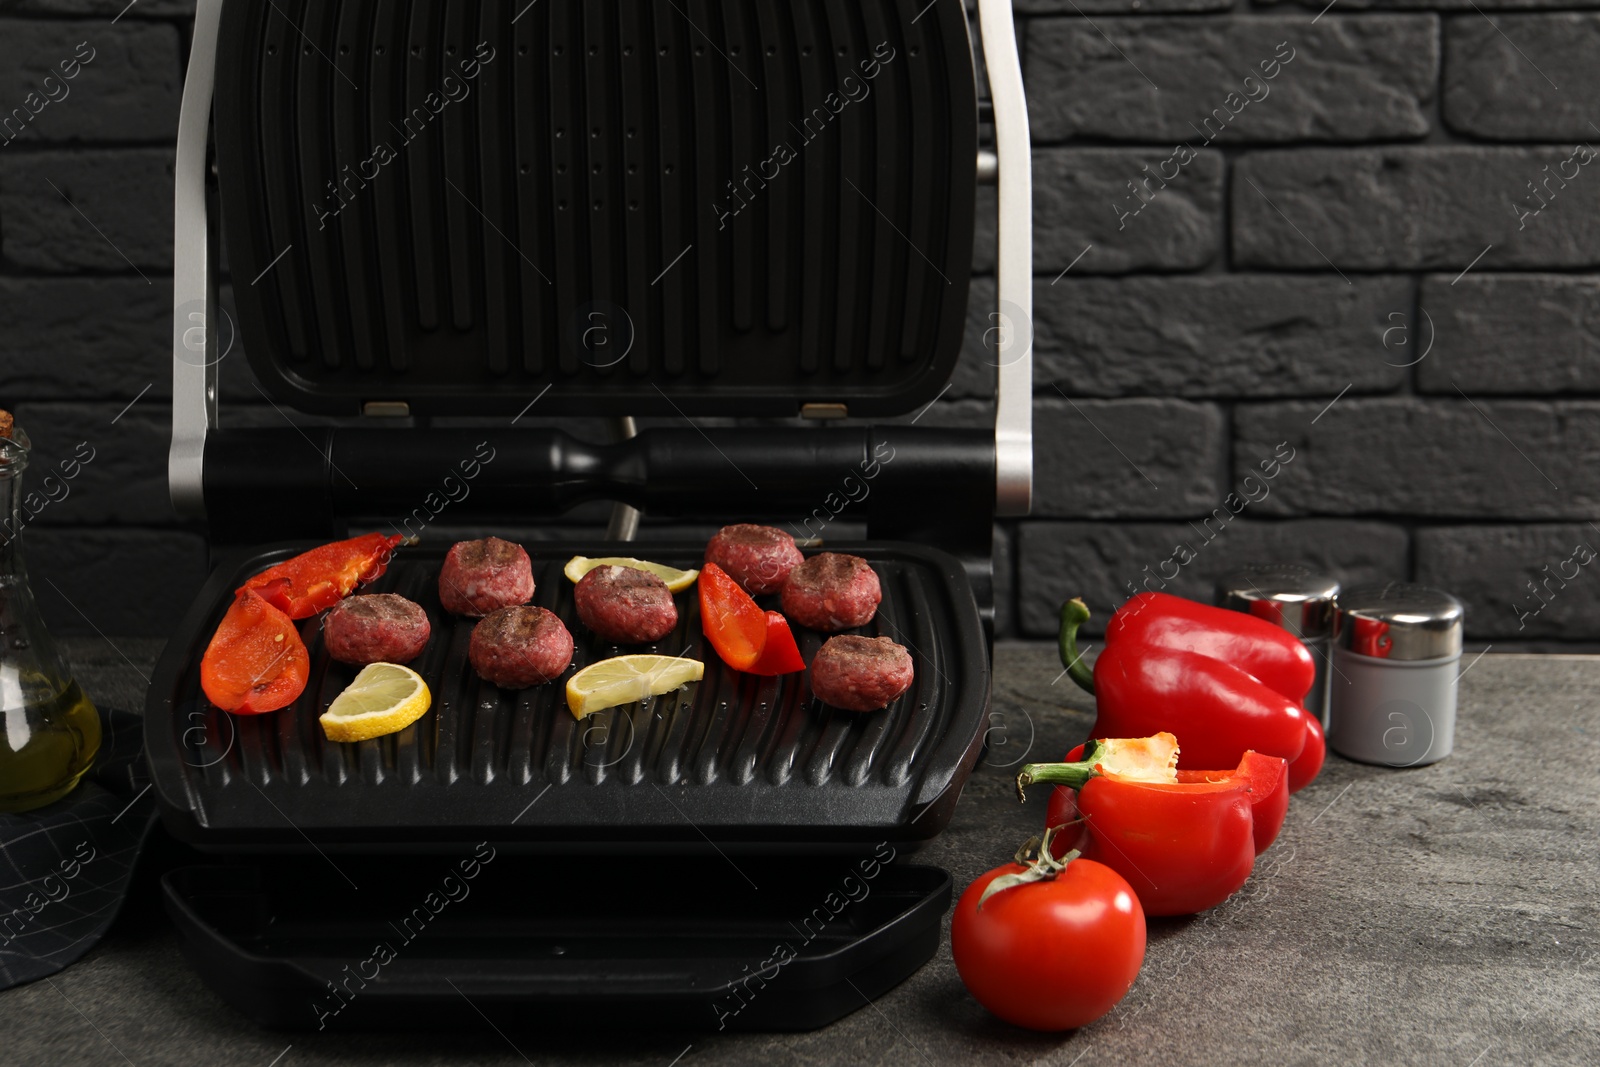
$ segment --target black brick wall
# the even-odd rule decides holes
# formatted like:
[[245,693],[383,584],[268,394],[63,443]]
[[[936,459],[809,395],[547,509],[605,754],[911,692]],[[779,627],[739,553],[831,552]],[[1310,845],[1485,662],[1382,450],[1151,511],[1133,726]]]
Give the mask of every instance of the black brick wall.
[[[1415,576],[1466,598],[1472,637],[1501,646],[1600,643],[1600,581],[1585,567],[1535,601],[1526,583],[1565,570],[1578,546],[1600,542],[1600,261],[1600,171],[1585,156],[1600,134],[1600,0],[1338,0],[1017,0],[1036,146],[1036,515],[1000,531],[1003,633],[1048,636],[1059,600],[1081,591],[1102,616],[1136,583],[1177,570],[1167,588],[1203,597],[1215,572],[1241,562],[1290,557],[1330,567],[1350,579]],[[0,117],[89,45],[94,58],[0,153],[0,404],[14,407],[39,444],[41,471],[88,442],[96,457],[27,532],[40,600],[63,632],[164,633],[181,611],[206,567],[202,534],[174,520],[165,493],[172,149],[192,2],[163,0],[0,0]],[[994,268],[989,250],[978,253],[966,363],[926,421],[967,426],[991,419],[993,379],[982,350]],[[227,419],[272,421],[238,352],[222,366]],[[1283,442],[1295,451],[1270,480],[1245,480]],[[1254,498],[1224,525],[1215,516],[1233,490]]]

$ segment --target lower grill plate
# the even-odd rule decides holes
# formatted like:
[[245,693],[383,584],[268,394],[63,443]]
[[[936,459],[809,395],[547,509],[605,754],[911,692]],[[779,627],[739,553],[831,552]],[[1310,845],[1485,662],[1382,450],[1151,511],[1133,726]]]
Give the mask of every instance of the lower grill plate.
[[[147,752],[169,830],[202,848],[294,850],[328,847],[385,849],[482,839],[563,848],[589,843],[723,844],[744,849],[926,839],[942,830],[980,749],[990,699],[989,653],[973,596],[960,563],[936,549],[902,543],[840,543],[826,548],[865,557],[879,574],[884,598],[874,622],[852,632],[893,638],[913,655],[917,680],[885,710],[861,715],[827,707],[811,694],[808,672],[764,679],[728,669],[703,640],[695,589],[677,595],[680,625],[657,645],[619,647],[601,641],[580,623],[562,567],[571,556],[637,555],[682,568],[701,565],[703,546],[665,543],[575,544],[529,541],[537,587],[533,603],[556,612],[574,634],[574,671],[605,657],[641,650],[704,660],[705,679],[670,694],[575,721],[565,705],[565,679],[515,692],[479,680],[466,659],[473,620],[449,615],[440,607],[436,582],[447,544],[401,548],[385,575],[362,592],[397,592],[423,605],[434,628],[429,644],[413,665],[434,695],[432,710],[401,733],[351,745],[328,742],[316,720],[358,670],[328,659],[318,616],[299,623],[311,656],[310,683],[294,706],[263,716],[234,716],[213,707],[200,690],[199,661],[239,584],[311,545],[275,546],[218,566],[164,653],[149,690],[145,720]],[[794,627],[808,664],[828,635]]]

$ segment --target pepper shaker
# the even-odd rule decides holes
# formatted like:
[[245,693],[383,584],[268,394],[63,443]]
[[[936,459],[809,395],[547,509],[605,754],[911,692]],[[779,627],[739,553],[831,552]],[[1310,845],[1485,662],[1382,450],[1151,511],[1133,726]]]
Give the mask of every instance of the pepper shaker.
[[1417,584],[1396,582],[1341,591],[1336,604],[1329,721],[1327,733],[1328,746],[1350,759],[1396,767],[1412,767],[1439,761],[1452,752],[1457,700],[1458,665],[1462,648],[1464,609],[1460,601],[1447,593]]
[[1263,564],[1244,567],[1225,574],[1216,584],[1215,601],[1219,606],[1251,614],[1286,630],[1304,642],[1310,650],[1316,663],[1315,680],[1302,705],[1326,726],[1328,722],[1328,679],[1334,603],[1340,583],[1330,575],[1298,564]]

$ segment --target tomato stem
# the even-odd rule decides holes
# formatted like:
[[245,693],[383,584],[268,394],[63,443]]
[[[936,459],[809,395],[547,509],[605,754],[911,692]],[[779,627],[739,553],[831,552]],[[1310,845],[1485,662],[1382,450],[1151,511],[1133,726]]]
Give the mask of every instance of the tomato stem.
[[1103,754],[1105,746],[1100,740],[1092,740],[1084,754],[1084,759],[1074,763],[1048,763],[1030,764],[1023,767],[1016,779],[1019,802],[1026,802],[1025,788],[1036,783],[1046,783],[1067,785],[1075,790],[1080,789],[1091,779],[1101,774],[1096,766]]
[[1090,611],[1081,597],[1074,597],[1061,606],[1058,636],[1059,655],[1063,665],[1075,683],[1091,695],[1095,693],[1095,688],[1092,670],[1083,660],[1077,648],[1077,633],[1082,624],[1090,619]]
[[985,902],[996,893],[1020,885],[1053,879],[1082,854],[1075,848],[1058,859],[1054,857],[1051,846],[1052,838],[1067,826],[1063,825],[1047,828],[1042,837],[1032,837],[1020,847],[1014,857],[1014,862],[1025,870],[997,877],[989,883],[977,902],[976,910],[981,912]]

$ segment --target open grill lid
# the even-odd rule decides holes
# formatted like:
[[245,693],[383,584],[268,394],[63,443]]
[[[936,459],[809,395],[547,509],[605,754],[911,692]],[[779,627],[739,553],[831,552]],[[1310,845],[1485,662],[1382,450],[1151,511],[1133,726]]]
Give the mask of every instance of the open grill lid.
[[254,373],[277,400],[307,413],[358,413],[366,403],[404,402],[412,414],[516,414],[543,389],[564,413],[794,416],[807,404],[845,404],[852,415],[902,414],[934,399],[951,376],[962,342],[972,247],[977,139],[975,72],[964,5],[913,0],[547,0],[538,4],[457,0],[229,0],[222,13],[214,105],[216,164],[241,329]]

